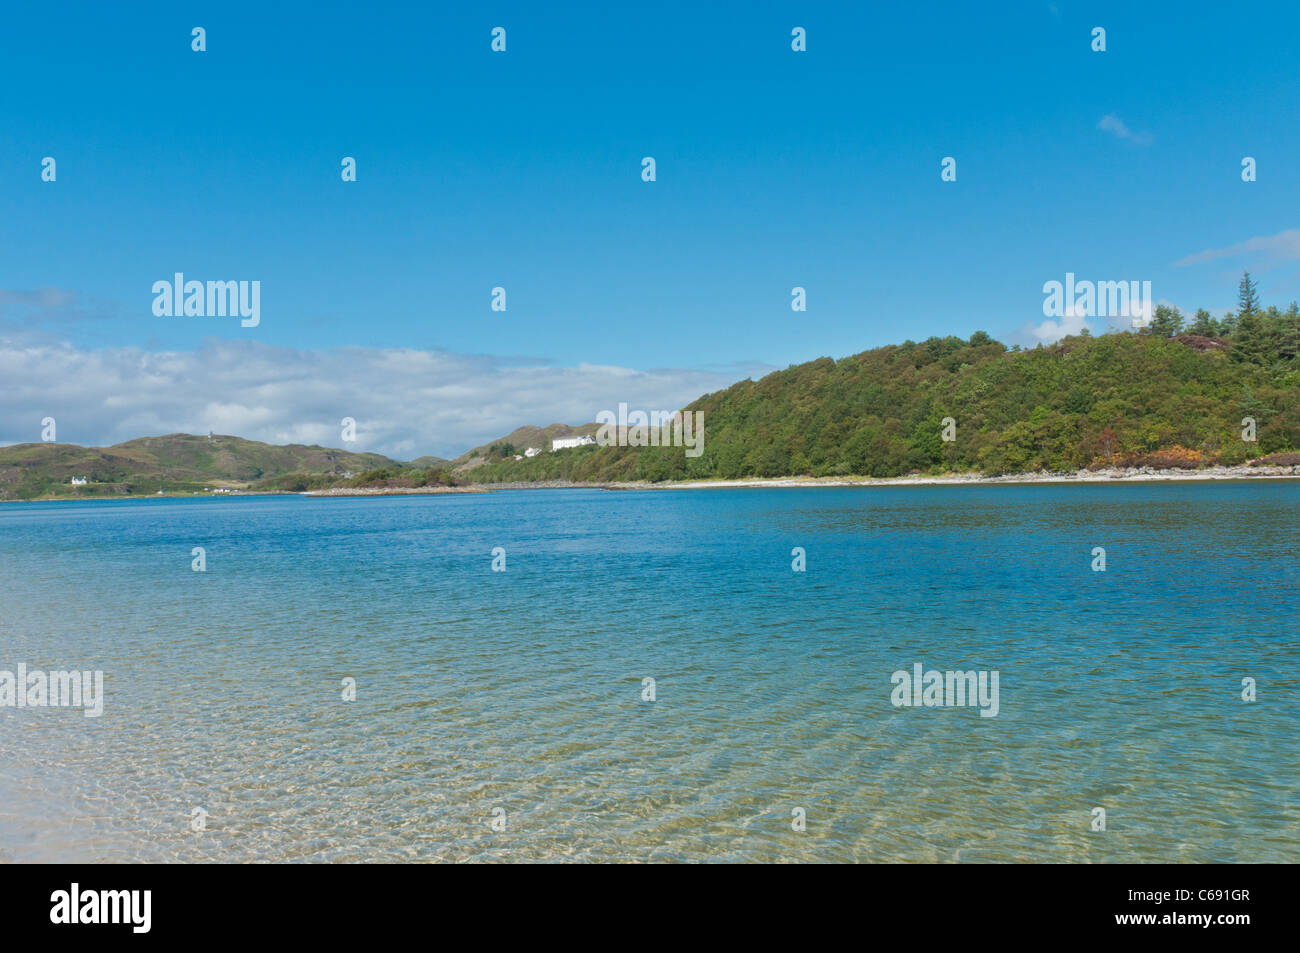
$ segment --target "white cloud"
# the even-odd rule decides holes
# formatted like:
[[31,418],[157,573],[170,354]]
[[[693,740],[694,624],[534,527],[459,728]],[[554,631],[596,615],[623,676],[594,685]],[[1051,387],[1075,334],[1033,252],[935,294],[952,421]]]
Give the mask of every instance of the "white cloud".
[[[135,348],[80,349],[69,344],[0,338],[0,443],[39,441],[41,417],[55,417],[61,442],[101,445],[170,432],[225,433],[270,443],[312,443],[409,459],[426,453],[450,458],[525,424],[582,423],[625,400],[633,408],[676,410],[703,394],[726,387],[740,377],[773,369],[760,365],[730,373],[692,369],[638,369],[583,364],[566,368],[535,361],[400,348],[293,349],[248,341],[212,341],[191,352],[150,352]],[[357,420],[357,442],[342,444],[340,420],[347,415]]]
[[1154,140],[1153,136],[1148,132],[1137,133],[1132,130],[1116,115],[1112,113],[1104,116],[1098,121],[1096,128],[1110,132],[1120,139],[1130,141],[1139,146],[1146,146],[1151,144]]
[[1174,268],[1215,260],[1249,254],[1258,254],[1277,259],[1300,259],[1300,229],[1291,229],[1268,236],[1257,236],[1224,248],[1204,250],[1174,262]]
[[1086,328],[1089,332],[1093,332],[1093,326],[1084,317],[1074,314],[1069,314],[1057,320],[1049,319],[1037,325],[1028,325],[1026,330],[1032,342],[1040,342],[1044,344],[1054,343],[1064,337],[1071,335],[1076,335]]
[[1025,326],[1021,335],[1022,341],[1029,344],[1051,344],[1067,336],[1080,334],[1084,329],[1093,334],[1100,332],[1097,321],[1105,321],[1105,326],[1100,331],[1115,329],[1125,331],[1148,326],[1153,318],[1155,306],[1159,303],[1173,307],[1173,303],[1163,298],[1156,302],[1143,297],[1130,302],[1128,312],[1120,315],[1091,316],[1095,320],[1089,321],[1088,317],[1075,312],[1072,308],[1066,308],[1067,313],[1058,319],[1048,319],[1036,325],[1030,324]]
[[[1098,327],[1096,323],[1076,314],[1068,314],[1059,319],[1048,319],[1037,325],[1026,325],[1025,336],[1029,344],[1051,344],[1067,336],[1080,334],[1084,329],[1093,334],[1098,333]],[[1154,314],[1154,305],[1150,302],[1143,302],[1140,308],[1127,317],[1110,317],[1104,330],[1115,329],[1125,331],[1149,325]],[[1162,299],[1159,304],[1170,304]]]

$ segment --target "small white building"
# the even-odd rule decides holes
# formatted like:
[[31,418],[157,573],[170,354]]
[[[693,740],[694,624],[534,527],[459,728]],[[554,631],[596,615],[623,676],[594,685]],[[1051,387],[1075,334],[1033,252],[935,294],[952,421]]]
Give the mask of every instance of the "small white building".
[[537,455],[542,452],[541,448],[529,447],[524,452],[525,457],[532,457]]
[[595,438],[589,434],[584,436],[559,438],[552,440],[552,450],[557,450],[595,444]]
[[71,477],[71,484],[75,486],[86,485],[88,481],[86,477]]

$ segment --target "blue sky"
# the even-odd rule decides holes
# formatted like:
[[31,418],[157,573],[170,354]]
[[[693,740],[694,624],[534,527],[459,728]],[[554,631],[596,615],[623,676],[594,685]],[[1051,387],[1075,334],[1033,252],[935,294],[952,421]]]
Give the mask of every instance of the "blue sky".
[[[289,402],[276,363],[384,366],[386,354],[448,363],[510,391],[513,369],[554,375],[524,396],[497,402],[472,388],[442,392],[434,409],[455,426],[372,428],[373,446],[397,453],[450,452],[553,413],[586,419],[626,398],[680,402],[763,369],[933,335],[985,330],[1008,342],[1031,344],[1042,321],[1043,283],[1073,271],[1081,278],[1151,280],[1155,296],[1184,308],[1229,309],[1242,267],[1257,273],[1266,304],[1300,299],[1300,123],[1300,14],[1294,4],[1253,4],[1248,16],[1211,3],[1056,3],[679,5],[414,4],[381,12],[363,4],[168,4],[23,6],[7,10],[0,53],[0,342],[15,351],[0,366],[16,382],[0,400],[0,442],[33,439],[28,415],[51,403],[69,417],[66,439],[92,443],[134,435],[124,427],[235,424],[262,440],[309,435],[333,409]],[[151,381],[169,365],[265,364],[267,380],[196,380],[203,401],[169,419],[163,390],[115,421],[58,403],[95,366],[118,366],[113,386],[132,391],[131,362]],[[155,317],[150,286],[178,270],[189,278],[261,280],[262,324],[245,330],[237,320]],[[590,367],[602,369],[577,406],[546,401]],[[36,348],[50,387],[22,379]],[[357,158],[358,182],[340,181],[341,157]],[[1241,157],[1257,158],[1258,182],[1241,182]],[[790,311],[790,289],[807,288],[808,312]],[[508,311],[489,311],[491,288],[506,287]],[[957,182],[940,182],[942,157],[957,158]],[[40,181],[41,157],[56,157],[57,182]],[[790,51],[793,26],[807,28],[807,53]],[[507,28],[507,52],[489,50],[492,27]],[[190,50],[191,27],[207,29],[207,52]],[[640,181],[644,155],[656,157],[657,182]],[[1092,27],[1107,29],[1107,52],[1090,50]],[[384,388],[378,371],[354,391]],[[259,410],[246,395],[271,384]]]

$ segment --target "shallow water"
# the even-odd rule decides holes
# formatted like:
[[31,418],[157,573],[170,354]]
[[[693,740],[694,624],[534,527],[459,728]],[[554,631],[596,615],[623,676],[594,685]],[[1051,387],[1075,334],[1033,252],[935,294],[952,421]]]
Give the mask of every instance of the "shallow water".
[[[30,504],[0,506],[0,668],[103,669],[107,694],[102,718],[67,709],[0,708],[0,860],[245,860],[1246,861],[1300,861],[1297,728],[1300,483],[890,488],[638,491],[533,490],[480,495],[347,499],[287,497]],[[927,668],[999,671],[999,710],[892,706],[892,673],[920,662]],[[206,547],[207,572],[191,571],[192,547]],[[807,572],[791,572],[793,546],[807,550]],[[1093,546],[1106,548],[1107,571],[1091,571]],[[1257,679],[1258,701],[1242,701],[1242,678]],[[357,701],[341,700],[343,678],[356,678]],[[1091,831],[1093,808],[1106,809],[1107,830]],[[208,811],[205,831],[190,830],[193,809]],[[506,572],[491,571],[496,546],[506,549]],[[645,677],[656,678],[656,701],[641,699]],[[793,809],[806,811],[806,831],[792,831]]]

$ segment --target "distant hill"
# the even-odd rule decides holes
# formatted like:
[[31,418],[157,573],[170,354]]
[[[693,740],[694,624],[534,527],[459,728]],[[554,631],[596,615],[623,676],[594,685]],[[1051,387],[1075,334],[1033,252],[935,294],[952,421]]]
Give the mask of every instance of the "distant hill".
[[[467,478],[478,483],[565,480],[588,482],[794,476],[898,476],[910,473],[1063,471],[1087,467],[1231,464],[1300,449],[1300,315],[1293,304],[1285,314],[1272,309],[1249,325],[1244,317],[1232,334],[1183,334],[1175,312],[1170,333],[1115,333],[1069,337],[1050,347],[1011,350],[979,331],[968,340],[946,337],[879,348],[836,360],[825,357],[706,395],[684,408],[705,413],[704,454],[688,459],[681,448],[581,447],[522,460],[502,459],[467,471]],[[1257,442],[1241,440],[1242,419],[1249,416],[1257,421]],[[944,419],[953,418],[953,441],[943,440]]]
[[408,465],[416,469],[444,468],[448,466],[451,461],[439,457],[426,455],[410,461]]
[[573,426],[557,423],[545,427],[523,426],[503,437],[468,451],[451,462],[452,472],[463,473],[499,460],[512,459],[514,455],[523,455],[526,449],[533,448],[550,451],[552,439],[571,436],[594,435],[599,428],[600,424],[592,423]]
[[[383,455],[301,445],[276,446],[227,435],[200,436],[180,433],[132,440],[105,448],[56,443],[25,443],[0,448],[0,499],[29,499],[53,494],[104,495],[154,494],[160,487],[170,492],[199,491],[220,486],[247,486],[292,474],[326,475],[340,477],[398,464]],[[86,487],[71,487],[72,477],[88,479]]]

